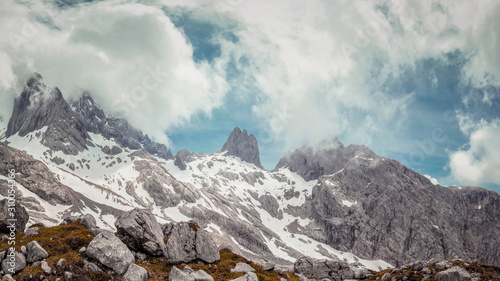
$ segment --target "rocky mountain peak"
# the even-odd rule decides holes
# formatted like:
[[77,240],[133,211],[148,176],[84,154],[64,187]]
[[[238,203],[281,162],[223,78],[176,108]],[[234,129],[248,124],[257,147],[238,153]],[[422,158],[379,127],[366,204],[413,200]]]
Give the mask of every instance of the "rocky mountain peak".
[[108,117],[105,113],[94,100],[88,92],[84,92],[80,98],[80,99],[72,103],[72,108],[79,116],[83,120],[85,128],[88,132],[99,134],[108,139],[112,138],[122,146],[132,149],[143,149],[152,154],[165,159],[173,158],[171,152],[164,144],[157,143],[153,141],[146,135],[131,126],[125,119],[112,117]]
[[57,87],[51,88],[44,84],[43,78],[40,74],[35,72],[28,80],[20,95],[15,98],[13,111],[7,127],[6,138],[17,134],[24,136],[34,131],[47,127],[44,133],[43,131],[42,143],[46,146],[54,150],[60,150],[67,154],[76,154],[86,148],[90,138],[83,127],[83,123],[74,112],[73,112]]
[[338,138],[331,138],[323,141],[316,145],[306,144],[292,152],[288,152],[284,154],[274,169],[286,168],[298,174],[307,181],[317,179],[324,175],[333,174],[344,168],[350,160],[358,158],[366,158],[373,159],[379,157],[365,146],[359,145],[350,145],[346,147],[343,144]]
[[252,163],[262,168],[260,161],[259,149],[256,137],[252,134],[248,135],[248,132],[244,129],[242,132],[240,128],[235,127],[228,138],[228,139],[221,149],[222,152],[227,151],[227,155],[230,155],[238,157],[245,162]]

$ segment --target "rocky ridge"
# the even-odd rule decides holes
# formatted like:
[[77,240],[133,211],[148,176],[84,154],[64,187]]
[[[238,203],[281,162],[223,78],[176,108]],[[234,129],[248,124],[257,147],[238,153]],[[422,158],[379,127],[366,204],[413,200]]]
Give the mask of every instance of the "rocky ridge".
[[20,95],[15,98],[13,112],[8,124],[5,135],[7,138],[16,134],[23,136],[46,127],[48,128],[42,133],[42,144],[54,150],[60,150],[67,154],[75,155],[84,150],[90,145],[90,138],[85,129],[83,121],[73,112],[57,87],[53,88],[47,87],[43,82],[42,76],[38,73],[34,73],[28,81]]
[[[106,114],[93,99],[88,92],[84,92],[80,99],[72,103],[72,108],[77,115],[83,120],[85,130],[92,133],[101,135],[107,139],[113,139],[121,146],[134,150],[143,149],[156,156],[166,159],[172,158],[171,151],[163,144],[157,143],[151,140],[148,135],[144,135],[141,131],[131,127],[125,119],[107,116]],[[108,154],[112,154],[110,150]]]

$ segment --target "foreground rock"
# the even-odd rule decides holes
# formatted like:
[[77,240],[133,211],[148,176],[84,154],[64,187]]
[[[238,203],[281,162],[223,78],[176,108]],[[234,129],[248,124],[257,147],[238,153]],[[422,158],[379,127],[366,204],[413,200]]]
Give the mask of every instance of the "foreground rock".
[[243,276],[235,279],[229,280],[232,281],[258,281],[258,278],[256,274],[252,272],[248,272],[250,273],[247,273]]
[[458,266],[454,266],[454,267],[448,269],[444,271],[440,272],[435,275],[435,280],[438,281],[470,281],[471,279],[471,275],[464,269]]
[[165,245],[163,240],[164,236],[161,227],[154,216],[149,210],[143,209],[135,209],[126,213],[125,213],[116,220],[115,225],[117,229],[117,237],[132,250],[138,252],[144,252],[154,256],[165,256]]
[[355,277],[355,273],[353,269],[344,261],[329,260],[319,260],[307,257],[302,257],[296,261],[294,265],[294,269],[295,273],[302,274],[317,279],[330,278],[333,280],[339,280],[350,279]]
[[26,261],[29,263],[34,263],[32,262],[40,261],[48,257],[49,257],[49,255],[47,251],[39,245],[37,241],[32,241],[26,245],[27,253]]
[[[167,263],[173,264],[186,263],[199,259],[207,263],[212,263],[220,259],[218,248],[209,233],[204,230],[200,229],[193,223],[182,222],[173,225],[170,231],[167,230],[168,241],[166,246],[167,256]],[[164,226],[164,232],[168,228]]]
[[[24,231],[27,223],[29,219],[29,215],[25,207],[20,205],[17,201],[14,205],[14,212],[10,212],[8,208],[11,208],[7,199],[0,200],[0,233],[10,234],[12,231],[16,233]],[[10,213],[14,213],[16,221],[14,222],[15,228],[10,227],[12,222],[8,220],[13,218],[9,216]],[[2,187],[2,189],[8,187]]]
[[128,269],[130,265],[134,263],[135,260],[133,255],[126,245],[112,233],[107,231],[104,231],[95,237],[89,244],[86,251],[86,255],[90,258],[111,269],[120,274],[124,274]]
[[131,264],[128,269],[124,276],[124,281],[143,281],[148,279],[148,274],[146,270],[146,269],[135,264]]
[[10,257],[9,254],[11,253],[5,253],[6,255],[1,264],[3,272],[11,275],[19,272],[23,270],[26,266],[27,265],[25,256],[21,253],[16,251]]

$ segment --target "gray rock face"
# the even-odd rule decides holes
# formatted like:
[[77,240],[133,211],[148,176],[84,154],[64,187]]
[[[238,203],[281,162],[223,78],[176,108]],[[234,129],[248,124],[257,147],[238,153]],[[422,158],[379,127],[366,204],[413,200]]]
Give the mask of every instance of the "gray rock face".
[[[144,160],[135,160],[134,163],[135,168],[140,174],[136,181],[143,184],[144,188],[152,198],[155,204],[162,207],[173,207],[178,205],[183,200],[190,203],[194,203],[200,196],[197,190],[192,185],[181,182],[175,179],[167,170],[167,169],[158,163]],[[172,186],[173,190],[164,188],[164,185]]]
[[164,237],[161,227],[152,213],[146,209],[135,209],[125,213],[118,218],[115,223],[118,238],[125,243],[128,247],[134,251],[139,251],[147,253],[154,256],[164,256],[166,252],[163,239]]
[[436,274],[435,279],[437,281],[470,281],[471,277],[469,273],[464,269],[460,267],[456,266],[455,266],[444,271],[443,271]]
[[351,252],[363,258],[372,259],[382,259],[397,266],[416,260],[428,260],[435,258],[440,260],[461,258],[469,260],[479,259],[483,263],[500,264],[500,252],[496,251],[500,246],[500,237],[494,234],[500,230],[500,224],[497,219],[500,215],[500,196],[494,192],[480,188],[464,187],[460,189],[452,187],[444,187],[432,184],[428,179],[402,165],[397,161],[384,158],[363,159],[358,157],[347,162],[344,167],[335,174],[322,176],[313,190],[311,197],[302,208],[311,212],[309,216],[322,231],[324,241],[340,250]]
[[256,138],[253,134],[249,135],[246,130],[241,131],[237,126],[230,135],[228,139],[221,149],[222,152],[227,151],[227,155],[235,156],[246,162],[255,164],[257,166],[262,168],[260,161],[259,149]]
[[14,109],[7,128],[6,137],[9,137],[17,133],[22,136],[47,126],[47,130],[43,133],[42,140],[42,144],[54,150],[62,151],[66,154],[75,155],[87,148],[90,138],[85,129],[83,122],[71,109],[63,97],[58,88],[49,88],[43,82],[42,76],[35,72],[28,81],[21,94],[14,100]]
[[90,230],[91,229],[96,227],[97,226],[95,218],[90,214],[86,214],[82,216],[80,223],[88,229]]
[[135,264],[131,264],[128,269],[124,276],[124,281],[144,281],[148,279],[148,274],[146,269]]
[[[173,158],[171,152],[165,145],[154,142],[140,131],[130,126],[126,120],[121,118],[108,117],[92,98],[88,92],[85,92],[80,99],[72,104],[73,109],[83,122],[85,130],[96,134],[100,134],[105,138],[109,139],[114,138],[120,145],[134,150],[143,149],[152,154],[165,159]],[[114,154],[119,153],[117,149],[113,147],[109,150],[109,154]]]
[[181,149],[183,150],[178,151],[175,157],[174,164],[182,170],[185,170],[187,166],[186,167],[186,163],[191,161],[194,160],[192,153],[190,152],[186,149]]
[[[0,233],[10,234],[13,229],[15,233],[24,231],[27,223],[29,219],[29,215],[25,207],[21,206],[17,200],[14,205],[15,212],[12,213],[16,216],[14,218],[10,216],[11,212],[9,212],[10,205],[8,199],[4,199],[0,201]],[[14,223],[15,228],[11,227],[11,223]],[[10,219],[15,219],[18,221],[10,221]],[[6,186],[1,188],[7,188]],[[1,143],[0,148],[1,150]]]
[[220,256],[218,248],[209,233],[199,228],[196,232],[196,257],[201,260],[208,263],[213,263],[220,260]]
[[49,256],[48,252],[39,245],[37,241],[32,241],[26,245],[27,251],[26,262],[31,263],[45,259]]
[[133,255],[126,245],[112,233],[106,231],[101,233],[90,242],[86,251],[86,255],[90,258],[113,270],[118,274],[124,274],[132,263],[133,264],[135,260]]
[[27,265],[25,256],[21,253],[16,251],[17,252],[14,252],[13,256],[11,256],[11,252],[6,253],[6,255],[2,262],[2,269],[4,273],[13,275],[14,274],[19,272],[23,270],[26,266]]
[[40,161],[34,159],[31,156],[24,152],[6,145],[2,142],[0,142],[0,165],[0,174],[7,175],[11,169],[16,171],[15,181],[48,202],[55,205],[56,204],[69,205],[75,201],[74,197],[70,189],[66,186],[59,182],[52,171],[44,164]]
[[352,159],[357,157],[368,158],[378,158],[378,156],[365,146],[351,145],[346,147],[336,138],[324,141],[316,147],[305,145],[296,150],[292,153],[286,153],[280,160],[274,169],[287,168],[291,171],[295,172],[307,181],[317,179],[321,176],[332,174],[339,171]]
[[297,260],[294,265],[294,269],[295,273],[306,275],[319,280],[325,278],[332,280],[341,280],[353,278],[355,277],[355,273],[353,269],[344,261],[325,260],[319,260],[307,257],[304,257]]
[[220,259],[219,251],[217,246],[211,237],[206,231],[197,228],[197,226],[193,223],[180,222],[176,224],[172,227],[166,247],[167,249],[167,263],[172,264],[187,263],[199,259],[208,263],[212,263]]

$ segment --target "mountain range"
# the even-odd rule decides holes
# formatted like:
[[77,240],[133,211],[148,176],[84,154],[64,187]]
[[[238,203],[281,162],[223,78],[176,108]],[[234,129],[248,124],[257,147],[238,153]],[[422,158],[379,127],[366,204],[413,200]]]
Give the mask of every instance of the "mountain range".
[[[344,146],[339,139],[328,139],[315,146],[305,145],[285,154],[271,172],[261,166],[257,138],[245,131],[235,127],[220,151],[208,154],[181,150],[174,156],[166,146],[155,142],[125,120],[107,115],[93,99],[90,93],[84,92],[78,100],[68,104],[58,88],[45,85],[40,74],[34,73],[16,98],[10,120],[0,122],[0,185],[7,186],[9,170],[16,170],[18,202],[27,209],[30,216],[28,224],[57,225],[67,216],[93,214],[99,227],[115,230],[114,222],[120,215],[137,207],[150,209],[160,223],[194,220],[212,235],[219,247],[226,247],[252,260],[267,260],[287,267],[303,256],[321,259],[343,260],[357,267],[377,270],[421,260],[466,259],[500,266],[500,196],[496,193],[479,187],[434,185],[429,179],[394,160],[379,156],[363,145]],[[7,190],[1,188],[0,199],[7,198]]]

